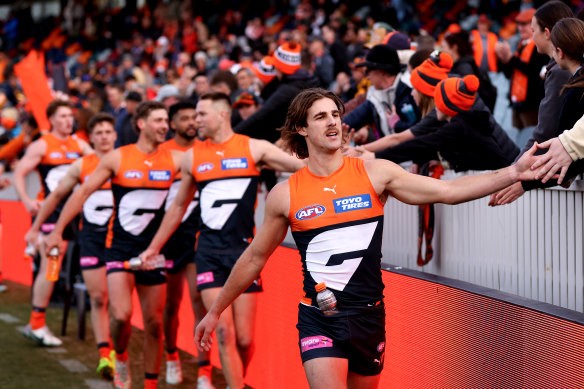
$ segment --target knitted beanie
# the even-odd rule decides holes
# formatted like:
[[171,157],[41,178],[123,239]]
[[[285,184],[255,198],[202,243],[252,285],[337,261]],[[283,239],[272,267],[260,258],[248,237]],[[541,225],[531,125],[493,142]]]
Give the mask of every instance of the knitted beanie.
[[270,56],[265,57],[259,62],[253,65],[252,69],[257,77],[265,85],[272,81],[276,74],[274,64],[274,58]]
[[294,42],[285,42],[277,48],[273,56],[274,58],[274,66],[283,73],[287,75],[291,75],[301,67],[301,46]]
[[417,67],[411,72],[411,83],[414,88],[424,95],[431,97],[433,97],[436,85],[441,81],[447,78],[450,71],[453,65],[453,58],[447,53],[436,50],[431,53],[430,57]]
[[469,111],[473,105],[476,99],[479,86],[479,81],[477,77],[473,75],[468,75],[463,78],[448,78],[439,82],[435,89],[434,95],[436,108],[448,116],[453,117],[462,112]]

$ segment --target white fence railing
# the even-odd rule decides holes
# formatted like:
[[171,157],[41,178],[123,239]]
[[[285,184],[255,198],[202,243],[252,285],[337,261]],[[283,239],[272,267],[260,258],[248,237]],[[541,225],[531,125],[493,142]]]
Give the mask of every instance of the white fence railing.
[[[436,205],[436,227],[434,239],[434,259],[423,268],[416,265],[418,217],[417,207],[406,205],[392,199],[386,205],[383,254],[384,262],[472,283],[578,311],[584,313],[584,272],[583,221],[584,191],[580,190],[581,182],[577,182],[570,190],[554,189],[530,191],[512,204],[494,208],[488,207],[486,198],[454,206]],[[455,174],[448,171],[444,178],[453,178]]]

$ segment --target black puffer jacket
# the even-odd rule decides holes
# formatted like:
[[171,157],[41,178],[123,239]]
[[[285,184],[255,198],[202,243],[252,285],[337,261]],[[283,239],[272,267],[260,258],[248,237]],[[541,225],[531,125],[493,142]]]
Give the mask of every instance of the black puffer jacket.
[[376,157],[386,159],[399,163],[411,160],[420,164],[438,158],[438,154],[449,163],[451,169],[456,171],[477,170],[492,170],[502,168],[511,165],[520,151],[514,143],[494,120],[488,111],[480,110],[473,110],[455,116],[450,122],[446,122],[434,131],[417,137],[392,148],[376,153]]
[[234,129],[235,132],[249,136],[253,138],[264,139],[274,143],[280,136],[277,129],[283,126],[289,106],[298,93],[305,89],[311,88],[319,86],[318,79],[302,68],[290,76],[284,76],[276,89],[257,112],[244,121],[239,123]]

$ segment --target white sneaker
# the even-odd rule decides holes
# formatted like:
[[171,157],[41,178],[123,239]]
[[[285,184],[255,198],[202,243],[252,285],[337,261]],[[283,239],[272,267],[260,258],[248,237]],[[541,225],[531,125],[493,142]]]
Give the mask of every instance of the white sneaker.
[[130,364],[129,360],[122,362],[116,359],[115,361],[114,374],[114,387],[117,389],[131,389],[131,381]]
[[47,326],[42,327],[33,331],[29,324],[23,330],[23,334],[39,343],[40,345],[48,347],[54,347],[62,345],[62,341],[58,338],[51,332]]
[[4,284],[0,283],[0,293],[1,293],[7,290],[9,288]]
[[180,360],[176,360],[174,361],[166,361],[166,382],[169,384],[178,384],[182,382],[183,378],[181,364]]
[[211,381],[207,376],[201,375],[203,376],[199,376],[197,380],[197,389],[215,389],[215,388],[211,382]]

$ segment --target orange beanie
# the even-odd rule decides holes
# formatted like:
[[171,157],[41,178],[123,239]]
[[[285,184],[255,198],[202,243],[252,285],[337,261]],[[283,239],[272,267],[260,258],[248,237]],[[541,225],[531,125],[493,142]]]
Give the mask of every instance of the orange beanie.
[[413,70],[411,74],[411,83],[414,88],[426,96],[433,97],[436,85],[441,81],[447,78],[450,71],[453,65],[453,58],[447,53],[436,50],[424,62]]
[[285,42],[277,48],[273,56],[274,58],[274,66],[283,73],[289,75],[293,74],[297,70],[301,67],[301,47],[298,43],[292,42]]
[[272,81],[276,74],[274,64],[274,58],[270,56],[265,57],[258,63],[253,65],[252,69],[256,75],[262,82],[265,85]]
[[473,105],[476,99],[479,86],[479,81],[477,77],[473,75],[468,75],[463,78],[448,78],[438,83],[435,89],[434,95],[436,108],[445,114],[452,117],[462,112],[469,111]]

